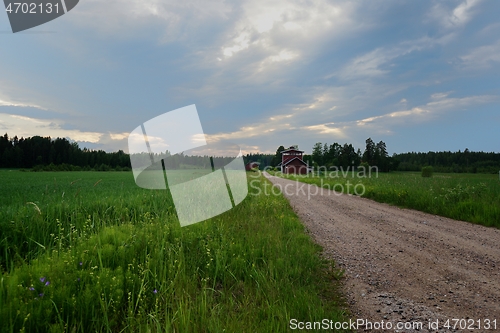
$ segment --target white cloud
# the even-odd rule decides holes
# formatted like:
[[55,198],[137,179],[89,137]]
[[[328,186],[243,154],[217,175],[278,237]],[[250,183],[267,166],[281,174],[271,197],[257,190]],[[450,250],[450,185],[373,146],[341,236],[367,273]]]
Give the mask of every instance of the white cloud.
[[343,138],[361,130],[365,136],[371,133],[378,133],[389,134],[393,133],[402,126],[414,125],[418,123],[427,122],[441,116],[446,112],[462,110],[472,105],[477,105],[491,103],[498,100],[498,96],[489,95],[471,96],[459,98],[451,98],[447,97],[449,93],[436,93],[431,96],[431,101],[423,105],[406,110],[402,110],[351,121],[334,123],[332,122],[321,123],[314,125],[301,127],[302,129],[323,134],[334,135],[338,138]]
[[18,85],[11,81],[3,80],[0,79],[0,106],[22,107],[26,107],[35,108],[46,111],[48,109],[44,106],[42,106],[38,103],[33,101],[33,94],[30,90],[20,88]]
[[475,69],[480,68],[487,68],[491,67],[495,63],[500,62],[500,40],[498,40],[492,44],[479,47],[474,49],[467,54],[460,57],[462,63],[465,68],[471,68]]
[[399,55],[395,50],[389,51],[385,50],[381,48],[379,48],[361,56],[357,57],[350,62],[344,69],[342,69],[339,76],[345,79],[350,78],[364,76],[378,76],[384,74],[388,72],[387,70],[383,70],[379,68],[382,65],[395,58]]
[[451,98],[447,96],[451,93],[449,92],[445,93],[436,93],[431,95],[431,101],[423,105],[407,110],[403,110],[394,112],[371,118],[369,118],[357,121],[358,126],[383,120],[383,125],[393,125],[397,123],[411,123],[427,121],[439,115],[443,112],[462,110],[472,105],[478,105],[493,102],[498,99],[496,96],[490,95],[471,96],[458,98]]
[[500,31],[500,22],[496,22],[498,23],[493,23],[488,25],[482,29],[481,30],[478,34],[478,36],[482,37],[486,37],[498,35]]
[[431,99],[434,100],[440,100],[445,98],[451,93],[453,92],[438,92],[440,93],[435,93],[431,95]]
[[61,127],[65,124],[60,120],[54,119],[40,119],[4,113],[0,113],[0,124],[9,129],[8,130],[9,134],[18,136],[19,137],[31,137],[37,135],[41,136],[62,137],[68,137],[76,141],[85,141],[95,143],[99,142],[99,140],[102,134],[95,132],[85,132],[78,130],[69,130]]
[[442,3],[436,4],[432,9],[429,14],[430,18],[436,21],[445,28],[449,29],[458,28],[463,26],[469,22],[472,18],[474,14],[474,7],[478,5],[482,0],[463,0],[454,9],[445,8]]
[[456,36],[452,33],[436,38],[431,38],[426,36],[421,38],[402,42],[396,46],[390,47],[381,47],[360,56],[356,57],[352,60],[338,72],[329,75],[325,77],[327,79],[336,76],[338,76],[344,79],[352,79],[364,77],[376,77],[381,76],[390,72],[388,69],[391,61],[409,54],[413,52],[431,48],[437,45],[443,45],[448,43]]
[[315,52],[321,49],[326,41],[333,42],[337,39],[344,38],[359,27],[354,18],[355,10],[358,5],[345,1],[340,1],[335,3],[325,0],[292,1],[282,0],[269,1],[263,0],[249,0],[241,3],[241,15],[222,36],[222,40],[219,49],[214,53],[209,53],[204,62],[206,66],[213,66],[214,61],[222,71],[236,72],[237,79],[255,84],[261,84],[287,76],[289,66],[315,56]]
[[110,138],[113,140],[123,140],[127,138],[129,134],[130,133],[110,133]]
[[455,26],[466,24],[470,20],[473,13],[472,12],[473,7],[477,5],[481,0],[465,0],[453,10],[451,14],[447,18],[447,23],[445,20],[445,24],[449,24]]
[[303,129],[308,130],[322,134],[334,135],[334,137],[338,139],[342,138],[346,138],[347,136],[344,130],[345,130],[346,126],[338,127],[334,124],[336,123],[325,123],[323,124],[314,125],[308,126],[304,126]]
[[367,118],[355,121],[356,126],[364,126],[375,123],[379,121],[384,120],[384,125],[389,125],[388,121],[397,122],[404,121],[408,121],[408,118],[411,117],[412,121],[420,121],[424,120],[424,116],[432,112],[427,108],[415,107],[409,110],[404,110]]
[[477,105],[491,103],[499,100],[498,96],[492,95],[486,95],[470,96],[458,98],[451,98],[446,95],[441,98],[432,101],[426,104],[426,107],[431,111],[437,113],[437,112],[462,110],[466,109],[472,105]]
[[212,20],[224,20],[228,18],[232,9],[228,2],[221,0],[186,0],[182,1],[170,0],[88,0],[79,2],[78,9],[71,11],[72,21],[75,25],[89,27],[97,31],[101,34],[116,36],[122,38],[127,38],[131,36],[151,37],[143,35],[146,28],[153,23],[162,28],[153,30],[153,37],[160,35],[162,41],[166,42],[185,38],[187,32],[195,30]]
[[23,107],[30,107],[39,109],[44,110],[48,110],[36,104],[27,103],[10,101],[6,100],[0,99],[0,106],[4,106]]
[[[35,82],[34,86],[26,85],[19,76],[5,75],[8,80],[0,78],[0,107],[9,107],[30,108],[37,109],[33,111],[42,111],[46,113],[52,112],[60,114],[71,115],[77,114],[70,108],[65,107],[66,105],[61,99],[61,95],[51,96],[43,92],[37,84],[36,80],[31,80]],[[6,68],[9,71],[13,68]],[[2,70],[1,66],[6,64],[0,65],[0,70]]]
[[241,144],[239,145],[241,149],[243,154],[256,153],[272,153],[270,152],[266,152],[261,149],[260,146],[256,145]]
[[[243,126],[232,132],[224,132],[207,135],[207,140],[211,141],[228,140],[232,141],[252,138],[253,139],[272,136],[273,137],[287,135],[287,136],[302,135],[301,128],[304,128],[304,124],[310,123],[314,119],[326,117],[331,117],[332,112],[337,112],[337,107],[336,103],[346,103],[340,99],[344,92],[343,88],[333,87],[325,90],[321,89],[318,91],[315,89],[307,95],[308,102],[298,104],[286,105],[280,110],[276,110],[274,115],[260,119],[260,121],[249,125]],[[316,125],[306,126],[310,130],[314,129],[318,132],[335,134],[339,138],[346,138],[345,133],[338,129],[331,129],[327,126],[313,127]]]
[[300,2],[292,2],[284,0],[269,1],[261,0],[245,1],[242,6],[243,14],[228,34],[228,39],[221,48],[223,57],[231,57],[239,52],[252,47],[260,47],[268,50],[268,54],[279,55],[285,48],[297,53],[301,47],[300,43],[307,39],[312,39],[328,31],[332,33],[340,33],[338,27],[351,24],[349,17],[353,6],[347,3],[333,4],[324,0],[311,0]]
[[[344,124],[337,121],[339,119],[351,118],[366,108],[366,105],[371,105],[378,99],[394,93],[394,90],[382,85],[375,87],[370,85],[356,84],[356,87],[347,86],[335,87],[316,87],[300,92],[304,103],[289,104],[273,111],[270,116],[262,117],[259,121],[240,127],[235,131],[218,133],[208,136],[213,140],[243,140],[250,138],[254,140],[265,137],[269,138],[284,137],[303,137],[305,133],[313,132],[317,134],[328,134],[339,140],[348,138],[349,134]],[[405,86],[396,88],[397,92]]]
[[206,134],[207,141],[212,142],[217,142],[223,140],[235,141],[236,140],[251,138],[259,136],[265,136],[274,134],[284,130],[293,130],[295,127],[288,122],[279,121],[278,119],[273,120],[241,127],[237,130],[232,132],[224,133],[210,134]]
[[59,119],[40,119],[36,118],[4,113],[0,113],[0,127],[7,132],[9,136],[28,137],[38,136],[55,138],[58,137],[65,138],[82,143],[88,143],[96,147],[109,151],[115,151],[119,149],[126,150],[126,145],[128,133],[101,133],[97,132],[83,131],[76,129],[64,129],[65,122]]

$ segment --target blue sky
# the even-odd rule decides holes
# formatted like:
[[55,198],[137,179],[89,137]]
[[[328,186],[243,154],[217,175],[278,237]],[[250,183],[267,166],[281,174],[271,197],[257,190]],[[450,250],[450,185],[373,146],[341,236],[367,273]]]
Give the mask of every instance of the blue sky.
[[208,141],[225,140],[239,144],[244,152],[275,152],[278,146],[297,144],[308,153],[316,142],[348,142],[363,150],[366,138],[386,142],[389,153],[413,151],[470,150],[499,152],[500,100],[500,2],[492,0],[401,1],[256,0],[230,1],[208,0],[82,0],[73,10],[60,18],[25,32],[12,34],[6,13],[0,15],[0,132],[8,135],[67,137],[84,147],[127,151],[127,135],[140,124],[160,114],[195,103]]

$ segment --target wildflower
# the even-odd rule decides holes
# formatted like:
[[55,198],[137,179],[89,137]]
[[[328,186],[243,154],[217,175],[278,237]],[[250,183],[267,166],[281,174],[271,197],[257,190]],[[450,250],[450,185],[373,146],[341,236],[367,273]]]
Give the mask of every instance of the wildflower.
[[39,297],[43,297],[44,295],[44,293],[40,293],[39,296]]
[[34,287],[30,287],[29,290],[34,291],[35,290]]
[[42,283],[45,282],[45,277],[41,277],[40,280]]
[[157,289],[154,289],[153,292],[155,294],[157,294]]
[[50,281],[46,281],[45,286],[46,286],[50,285]]
[[81,267],[83,263],[81,262],[79,264]]

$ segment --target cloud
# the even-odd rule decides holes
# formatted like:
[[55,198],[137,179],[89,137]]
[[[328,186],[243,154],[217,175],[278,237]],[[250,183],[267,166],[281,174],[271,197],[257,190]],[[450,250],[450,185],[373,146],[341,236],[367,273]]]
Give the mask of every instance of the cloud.
[[7,132],[9,136],[28,137],[38,136],[55,138],[57,137],[66,138],[79,143],[82,148],[86,146],[89,147],[102,149],[108,151],[115,151],[119,149],[126,150],[128,133],[101,133],[97,132],[83,131],[76,129],[69,129],[65,128],[66,123],[59,119],[42,119],[18,115],[14,114],[0,113],[0,127]]
[[441,100],[447,97],[451,92],[437,92],[439,93],[435,93],[430,96],[432,100]]
[[[186,38],[188,32],[199,29],[204,25],[214,20],[224,20],[229,18],[232,9],[228,2],[221,0],[187,0],[183,1],[167,0],[88,0],[79,3],[78,11],[72,11],[72,22],[78,26],[85,26],[97,31],[101,34],[123,38],[138,37],[159,37],[163,43]],[[152,26],[161,27],[150,32],[150,34],[144,35],[145,30],[149,30]]]
[[325,123],[323,124],[314,125],[308,126],[304,126],[303,129],[319,133],[320,134],[326,134],[330,135],[332,134],[337,138],[346,138],[347,136],[344,130],[346,126],[340,127],[335,126],[335,123]]
[[5,78],[2,80],[0,80],[0,107],[24,107],[35,108],[41,110],[47,111],[48,110],[45,106],[39,105],[42,103],[33,102],[33,94],[28,90],[20,88],[19,86],[11,81],[6,81]]
[[8,101],[6,100],[0,99],[0,106],[4,106],[21,107],[26,107],[35,108],[43,110],[48,110],[36,104],[34,104],[19,102]]
[[462,110],[468,106],[489,103],[493,102],[498,99],[497,96],[489,95],[472,96],[457,98],[448,98],[449,92],[447,93],[436,93],[431,95],[431,101],[424,105],[418,106],[408,110],[404,110],[393,112],[370,118],[368,118],[356,121],[356,125],[361,126],[378,123],[389,126],[399,124],[411,124],[428,121],[446,111],[453,111]]
[[430,11],[429,16],[432,20],[436,21],[443,27],[447,29],[452,29],[461,27],[468,23],[472,18],[474,14],[474,9],[482,0],[464,0],[458,5],[454,9],[447,8],[441,3],[436,4]]
[[206,134],[207,141],[212,142],[217,142],[223,140],[236,141],[234,140],[246,139],[255,137],[260,136],[260,137],[275,134],[281,131],[288,130],[293,130],[295,127],[288,122],[278,120],[281,117],[271,117],[268,121],[264,122],[241,127],[237,130],[232,132],[224,133],[223,132],[215,134]]
[[0,79],[0,107],[16,109],[32,114],[46,114],[55,113],[61,115],[77,115],[71,108],[67,108],[64,98],[61,94],[56,94],[52,96],[45,91],[40,85],[42,80],[47,87],[51,85],[50,81],[45,78],[39,81],[35,73],[28,72],[33,75],[25,77],[22,71],[17,71],[15,66],[8,66],[0,61],[0,70],[6,70],[7,75]]
[[385,85],[374,86],[367,83],[357,83],[349,86],[327,86],[313,87],[301,92],[299,98],[305,102],[285,105],[269,112],[266,116],[250,124],[246,124],[232,131],[223,131],[213,134],[207,134],[207,141],[213,141],[226,140],[238,142],[248,142],[249,138],[253,142],[267,138],[288,138],[295,141],[294,137],[303,139],[305,135],[313,134],[319,136],[327,135],[338,140],[348,139],[355,120],[344,122],[338,119],[352,119],[358,113],[363,113],[367,105],[373,105],[377,101],[404,89],[405,85],[400,85],[396,87],[389,87]]
[[240,147],[243,154],[258,153],[263,153],[263,151],[260,146],[256,145],[240,144]]
[[378,122],[383,120],[385,125],[392,123],[404,121],[410,121],[418,122],[426,120],[425,116],[430,114],[431,110],[429,108],[415,107],[409,110],[404,110],[367,118],[355,121],[356,126],[364,126]]
[[378,77],[389,73],[389,67],[392,61],[416,51],[420,51],[431,48],[437,45],[444,45],[450,42],[456,36],[451,33],[439,37],[433,38],[426,36],[417,39],[400,42],[398,45],[390,47],[381,47],[364,54],[353,59],[338,72],[326,76],[325,79],[337,76],[343,79],[355,79],[365,77]]
[[228,81],[254,85],[283,85],[293,74],[295,64],[302,64],[295,69],[301,68],[318,54],[327,42],[332,44],[336,40],[346,38],[359,27],[354,18],[357,6],[347,1],[339,1],[334,3],[324,0],[289,1],[283,0],[270,1],[260,0],[249,0],[241,2],[241,6],[236,10],[239,14],[233,22],[227,24],[226,28],[203,56],[202,67],[216,69],[216,73],[207,79],[207,86],[225,86]]
[[78,130],[68,130],[61,127],[65,124],[61,121],[56,119],[40,119],[4,113],[0,113],[0,124],[3,124],[7,128],[11,135],[16,135],[19,137],[31,137],[37,135],[41,136],[62,137],[68,137],[75,141],[84,141],[96,143],[100,140],[101,133],[91,132],[85,132]]
[[189,44],[191,61],[185,66],[197,76],[195,80],[188,79],[185,83],[171,88],[176,91],[175,95],[200,99],[212,108],[219,107],[225,103],[246,100],[249,96],[278,95],[296,79],[296,73],[304,69],[320,54],[326,43],[332,44],[336,41],[346,39],[361,26],[356,20],[356,12],[360,5],[347,1],[332,2],[325,0],[285,1],[246,0],[232,3],[233,7],[227,19],[212,19],[219,24],[204,34],[208,37],[195,46]]
[[242,140],[250,138],[265,137],[281,135],[284,133],[296,133],[304,124],[308,124],[317,119],[325,118],[331,118],[333,114],[340,114],[346,109],[345,105],[353,105],[349,98],[345,93],[344,87],[321,87],[319,88],[311,88],[304,92],[301,92],[301,98],[306,102],[285,105],[268,113],[258,121],[247,125],[241,126],[236,130],[229,132],[222,132],[207,135],[207,140],[211,141],[228,140]]
[[489,36],[493,36],[498,35],[498,34],[500,31],[500,22],[496,22],[488,25],[481,29],[482,30],[478,32],[478,36],[480,37],[484,37],[488,38]]
[[435,118],[441,116],[443,112],[461,110],[472,105],[491,103],[498,100],[498,96],[489,95],[471,96],[459,98],[448,98],[449,93],[436,93],[431,96],[431,101],[423,105],[406,110],[402,110],[356,120],[352,121],[333,123],[334,122],[320,123],[315,125],[302,127],[301,129],[316,132],[323,134],[335,134],[338,138],[346,137],[351,133],[362,130],[366,136],[369,131],[376,133],[383,133],[387,134],[394,133],[397,129],[397,127],[417,124],[430,121]]
[[492,67],[496,63],[500,62],[500,40],[498,40],[492,44],[479,47],[472,50],[467,54],[460,57],[462,64],[464,68],[469,68],[476,69],[483,68],[481,69]]
[[284,0],[270,1],[258,0],[244,2],[242,6],[242,16],[235,23],[232,29],[227,33],[228,37],[221,48],[221,59],[232,57],[249,48],[261,48],[266,50],[266,56],[278,56],[284,51],[290,53],[299,53],[305,41],[313,39],[327,32],[334,34],[340,34],[339,27],[352,24],[350,17],[353,7],[350,3],[342,2],[333,3],[323,0],[311,0],[299,2],[292,2]]

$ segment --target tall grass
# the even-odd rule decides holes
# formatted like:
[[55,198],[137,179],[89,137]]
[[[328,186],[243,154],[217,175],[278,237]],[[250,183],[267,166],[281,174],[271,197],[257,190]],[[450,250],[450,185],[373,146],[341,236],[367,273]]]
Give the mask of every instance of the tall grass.
[[285,177],[320,186],[334,188],[339,191],[343,189],[345,193],[356,194],[353,187],[359,184],[356,188],[358,194],[376,201],[388,203],[451,218],[475,223],[500,228],[500,181],[497,175],[481,174],[438,174],[434,173],[433,177],[423,178],[420,173],[404,172],[374,173],[369,177],[360,177],[355,173],[349,172],[344,175],[340,173],[324,173],[320,175],[308,176],[298,176],[277,174]]
[[304,228],[284,198],[280,196],[250,195],[236,208],[210,220],[183,228],[179,226],[169,193],[165,191],[149,191],[136,187],[130,173],[13,173],[6,177],[2,174],[2,188],[0,218],[2,265],[3,272],[0,281],[0,332],[276,332],[288,331],[290,318],[302,321],[343,320],[345,316],[337,288],[339,272],[332,263],[320,258],[320,249],[304,232]]

